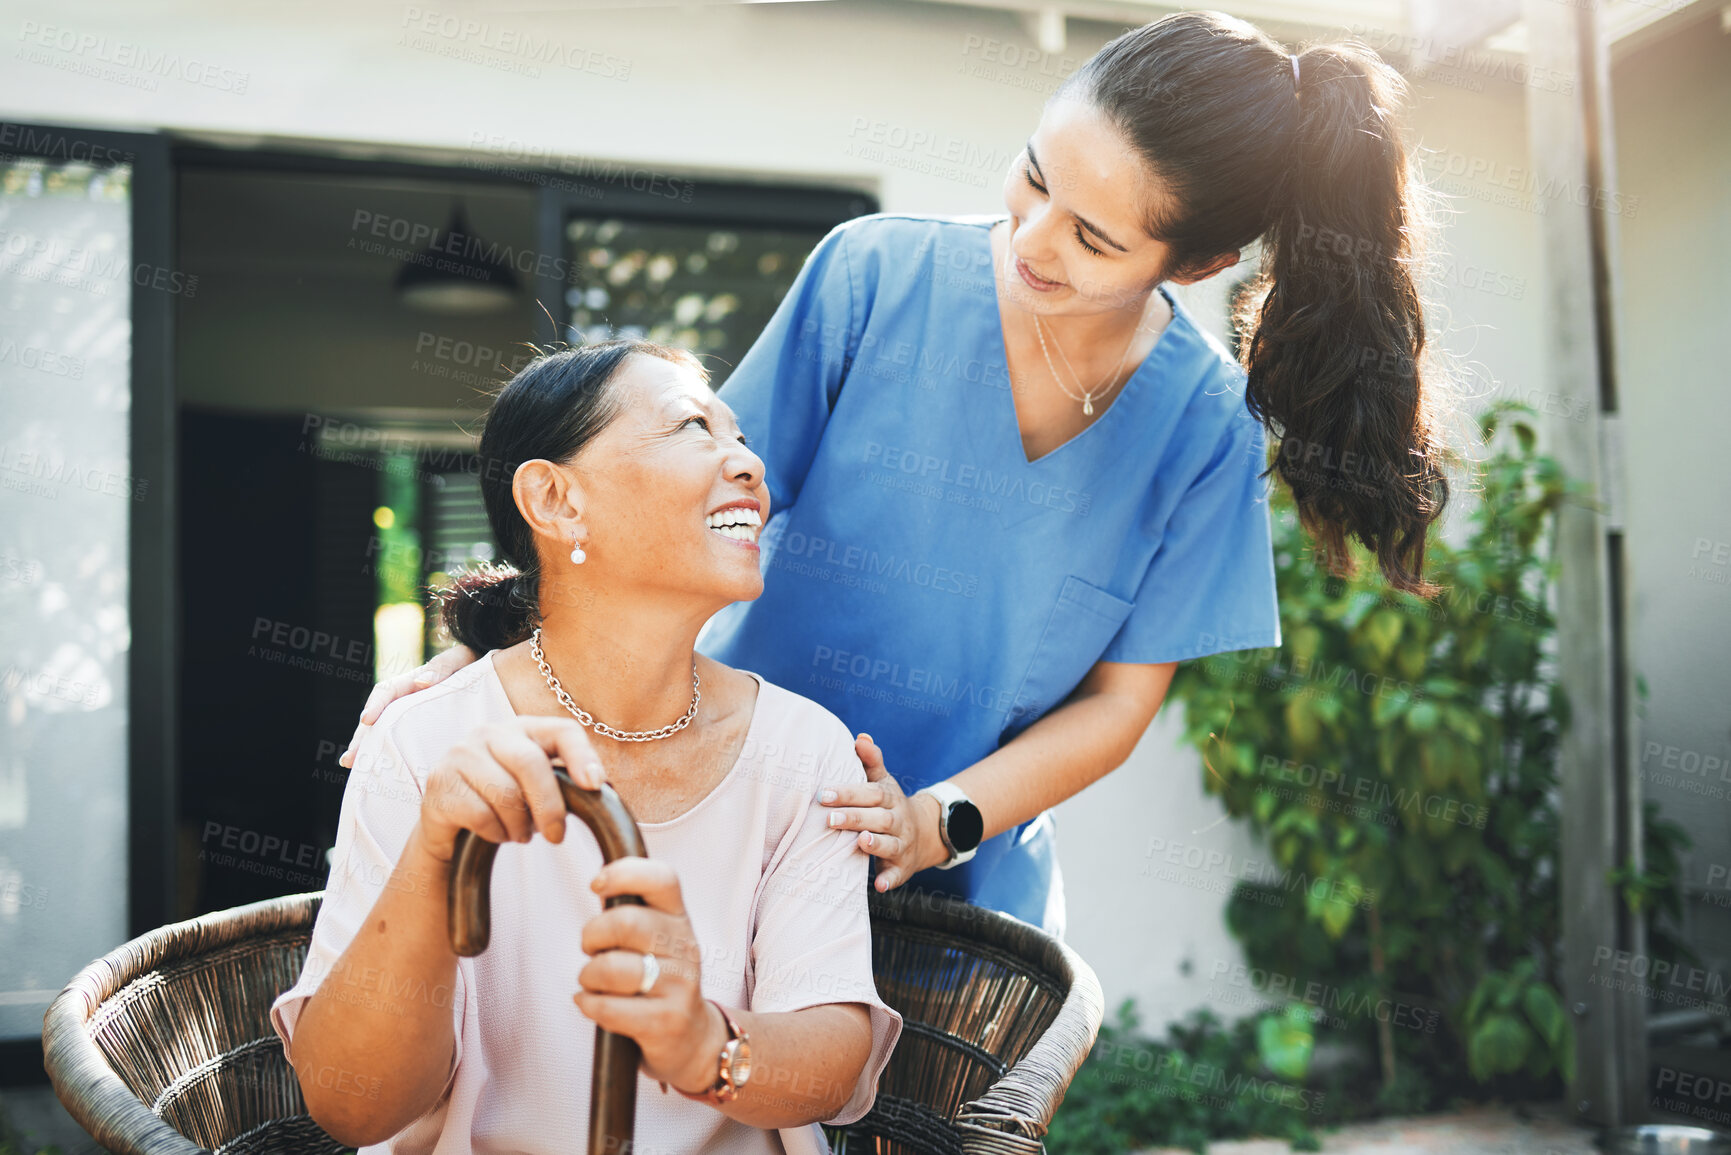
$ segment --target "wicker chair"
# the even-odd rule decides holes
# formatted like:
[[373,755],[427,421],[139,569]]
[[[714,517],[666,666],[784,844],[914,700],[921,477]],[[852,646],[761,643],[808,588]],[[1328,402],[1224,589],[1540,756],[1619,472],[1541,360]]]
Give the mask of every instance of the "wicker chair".
[[[58,1095],[74,1118],[106,1149],[124,1155],[331,1153],[347,1150],[313,1123],[268,1017],[269,1006],[299,975],[322,894],[312,893],[273,899],[164,927],[124,945],[82,970],[52,1003],[45,1017],[45,1063]],[[838,1152],[872,1151],[884,1155],[1042,1153],[1042,1138],[1070,1080],[1092,1047],[1102,1017],[1103,997],[1092,970],[1075,952],[1030,925],[989,910],[906,887],[870,898],[876,982],[881,996],[904,1016],[904,1029],[867,1117],[846,1128],[826,1128]]]

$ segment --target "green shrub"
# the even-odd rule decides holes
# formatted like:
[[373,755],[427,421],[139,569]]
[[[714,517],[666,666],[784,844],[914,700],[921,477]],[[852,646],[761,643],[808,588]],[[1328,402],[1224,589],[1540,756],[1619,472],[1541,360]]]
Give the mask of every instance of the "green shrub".
[[1206,1010],[1196,1011],[1182,1023],[1172,1024],[1166,1041],[1157,1042],[1138,1035],[1138,1019],[1131,999],[1119,1006],[1115,1021],[1104,1023],[1093,1051],[1070,1085],[1045,1142],[1052,1155],[1105,1155],[1157,1146],[1181,1146],[1201,1153],[1210,1139],[1263,1136],[1287,1139],[1301,1152],[1320,1149],[1312,1128],[1330,1119],[1328,1094],[1299,1084],[1311,1049],[1310,1015],[1302,1009],[1248,1017],[1228,1027]]
[[[1558,739],[1569,709],[1550,664],[1553,515],[1576,491],[1552,458],[1538,454],[1527,407],[1504,402],[1480,420],[1487,458],[1478,465],[1467,539],[1457,548],[1433,536],[1425,571],[1444,591],[1430,601],[1389,588],[1355,545],[1356,575],[1331,577],[1308,547],[1284,490],[1275,494],[1275,550],[1284,646],[1215,656],[1180,666],[1170,694],[1184,705],[1186,735],[1203,752],[1208,788],[1266,841],[1280,874],[1241,882],[1228,905],[1228,921],[1251,963],[1292,977],[1334,1005],[1318,1031],[1356,1038],[1378,1056],[1384,1106],[1420,1110],[1443,1091],[1458,1094],[1495,1077],[1505,1089],[1554,1093],[1572,1063],[1572,1029],[1558,994]],[[1648,871],[1615,876],[1631,906],[1662,913],[1677,911],[1675,853],[1682,831],[1648,813]]]

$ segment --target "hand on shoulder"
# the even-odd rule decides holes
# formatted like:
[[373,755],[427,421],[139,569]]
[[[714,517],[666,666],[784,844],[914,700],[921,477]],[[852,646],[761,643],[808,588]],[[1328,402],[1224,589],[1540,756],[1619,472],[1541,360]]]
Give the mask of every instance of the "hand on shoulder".
[[367,732],[377,723],[385,708],[395,701],[435,685],[477,660],[481,656],[466,646],[456,645],[436,656],[421,666],[375,685],[365,705],[358,725],[345,752],[339,759],[339,765],[352,769],[356,752]]

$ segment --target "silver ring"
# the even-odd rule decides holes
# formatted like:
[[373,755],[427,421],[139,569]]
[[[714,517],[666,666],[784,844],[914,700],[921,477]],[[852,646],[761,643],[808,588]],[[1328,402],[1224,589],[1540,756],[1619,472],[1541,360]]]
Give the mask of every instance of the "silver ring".
[[637,993],[639,995],[648,995],[658,979],[660,971],[660,966],[658,961],[652,953],[644,953],[642,957],[643,961],[643,974]]

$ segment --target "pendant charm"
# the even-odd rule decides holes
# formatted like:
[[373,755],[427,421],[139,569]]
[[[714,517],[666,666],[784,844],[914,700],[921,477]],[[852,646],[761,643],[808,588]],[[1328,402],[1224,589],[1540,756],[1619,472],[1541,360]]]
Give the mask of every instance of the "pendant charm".
[[1084,396],[1083,412],[1085,416],[1091,416],[1093,413],[1093,408],[1091,402],[1091,398]]

